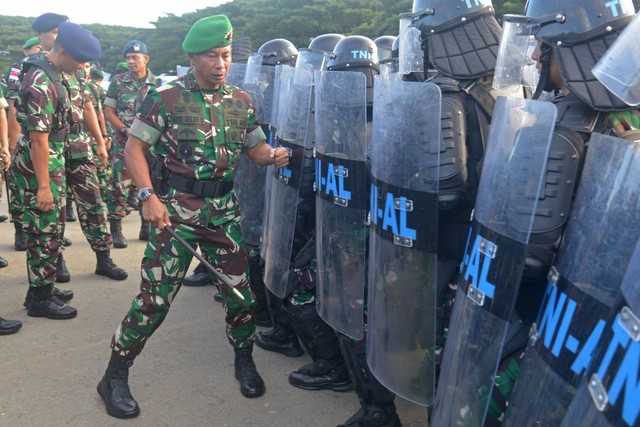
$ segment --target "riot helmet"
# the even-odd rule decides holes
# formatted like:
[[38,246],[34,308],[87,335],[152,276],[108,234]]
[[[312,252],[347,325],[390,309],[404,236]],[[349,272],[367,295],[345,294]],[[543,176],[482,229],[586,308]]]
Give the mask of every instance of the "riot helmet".
[[398,73],[399,69],[399,44],[400,40],[399,37],[394,37],[389,53],[389,57],[385,59],[382,59],[379,61],[380,75],[387,76],[392,75],[390,74]]
[[344,38],[344,36],[340,34],[330,33],[315,37],[310,43],[308,48],[303,48],[299,50],[299,53],[297,58],[295,67],[307,69],[311,71],[318,70],[322,70],[326,68],[326,63],[329,56],[338,42]]
[[343,35],[335,33],[328,33],[316,37],[312,39],[308,47],[310,49],[316,49],[321,50],[327,52],[332,52],[339,41],[345,38]]
[[378,49],[378,55],[379,61],[382,61],[391,58],[392,54],[393,43],[395,42],[396,37],[389,35],[385,35],[374,39],[374,43],[375,43]]
[[414,0],[411,15],[412,25],[422,33],[422,46],[425,53],[425,62],[449,77],[464,79],[482,77],[493,73],[501,35],[501,29],[495,17],[495,11],[490,0],[470,0],[462,1],[440,0]]
[[298,51],[292,42],[281,38],[277,38],[269,41],[265,43],[258,49],[258,53],[262,54],[263,59],[261,64],[275,66],[280,64],[294,66],[298,55]]
[[505,15],[505,23],[520,27],[516,32],[536,39],[542,54],[539,61],[542,68],[536,96],[540,93],[540,88],[548,88],[549,58],[552,53],[564,85],[575,95],[596,110],[608,111],[629,109],[626,104],[602,85],[592,73],[592,69],[633,17],[635,12],[632,0],[622,0],[611,2],[604,0],[566,0],[562,2],[547,0],[528,0],[525,9],[525,16]]
[[377,47],[372,40],[363,36],[355,35],[353,36],[348,36],[338,42],[335,47],[332,54],[327,62],[327,69],[330,71],[354,71],[364,73],[367,79],[367,103],[372,106],[373,98],[373,86],[374,76],[379,75],[378,56]]

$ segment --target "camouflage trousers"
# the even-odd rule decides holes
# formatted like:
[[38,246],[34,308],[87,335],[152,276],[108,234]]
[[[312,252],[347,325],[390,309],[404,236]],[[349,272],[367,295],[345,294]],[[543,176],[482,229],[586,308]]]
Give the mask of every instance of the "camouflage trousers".
[[108,210],[108,219],[122,220],[127,215],[126,206],[127,199],[133,183],[126,170],[124,159],[124,147],[113,145],[110,152],[111,169],[111,173],[109,177],[109,189],[108,196],[105,200]]
[[[106,206],[106,201],[110,194],[109,182],[109,178],[111,173],[110,160],[108,160],[106,164],[99,162],[96,163],[96,173],[100,190],[100,194]],[[93,158],[97,160],[97,148],[95,144],[92,145],[93,154]]]
[[27,235],[27,267],[28,279],[30,287],[50,286],[54,284],[57,259],[63,248],[62,236],[65,218],[66,188],[62,143],[50,143],[51,149],[49,169],[50,186],[53,197],[53,206],[51,210],[44,212],[37,208],[37,198],[38,184],[32,164],[30,150],[25,148],[17,152],[12,168],[16,191],[12,195],[16,200],[17,205],[23,210],[22,226]]
[[95,251],[104,251],[110,249],[113,244],[112,238],[108,224],[106,214],[106,206],[102,199],[98,182],[96,162],[88,158],[67,160],[66,169],[67,186],[76,201],[78,216],[82,231],[91,247]]
[[7,181],[9,189],[8,202],[9,211],[11,218],[13,222],[22,223],[24,215],[25,208],[24,206],[18,197],[19,191],[17,186],[17,182],[15,168],[13,161],[7,174]]
[[[128,312],[112,338],[111,348],[120,355],[132,358],[140,353],[148,339],[163,322],[176,295],[182,286],[182,282],[192,258],[191,253],[165,231],[160,233],[152,227],[142,262],[140,292],[134,299]],[[193,246],[199,245],[203,256],[218,270],[222,272],[244,296],[245,300],[241,303],[232,291],[223,286],[219,287],[226,313],[226,335],[233,348],[245,348],[253,343],[256,326],[254,297],[249,286],[246,250],[238,222],[234,220],[217,227],[207,227],[179,224],[175,218],[170,218],[177,233]]]

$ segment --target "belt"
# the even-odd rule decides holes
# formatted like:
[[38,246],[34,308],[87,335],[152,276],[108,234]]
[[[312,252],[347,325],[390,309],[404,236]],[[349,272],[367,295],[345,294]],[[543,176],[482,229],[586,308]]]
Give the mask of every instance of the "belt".
[[180,191],[203,197],[210,197],[215,198],[220,197],[233,189],[233,182],[227,182],[203,180],[189,179],[180,175],[172,174],[171,175],[168,180],[169,185],[173,188]]

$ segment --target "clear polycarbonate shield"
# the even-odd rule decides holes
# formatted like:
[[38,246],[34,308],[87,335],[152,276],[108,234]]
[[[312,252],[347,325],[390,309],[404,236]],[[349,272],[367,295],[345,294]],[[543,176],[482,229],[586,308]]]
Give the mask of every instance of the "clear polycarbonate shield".
[[623,301],[620,309],[606,327],[610,331],[608,343],[601,347],[595,355],[595,361],[592,365],[589,374],[584,377],[560,427],[571,427],[576,425],[590,427],[638,427],[640,423],[640,403],[635,385],[640,377],[640,288],[638,284],[640,275],[640,240],[637,245],[622,283]]
[[525,358],[503,425],[519,426],[559,425],[573,400],[581,378],[588,372],[594,353],[606,351],[611,341],[609,322],[618,310],[621,283],[630,262],[636,243],[640,237],[640,207],[637,183],[640,179],[640,150],[637,143],[595,133],[591,138],[584,168],[569,222],[555,262],[537,322],[537,329],[525,354]]
[[637,15],[624,30],[614,43],[602,57],[593,69],[593,73],[602,84],[626,103],[633,106],[640,105],[640,42],[640,20]]
[[367,252],[368,171],[366,166],[367,128],[366,77],[363,73],[340,71],[315,71],[315,113],[316,227],[317,271],[316,303],[317,311],[324,321],[338,331],[356,339],[363,338],[363,325]]
[[255,246],[260,246],[263,230],[265,191],[267,167],[258,165],[252,161],[245,155],[241,155],[238,160],[238,164],[234,177],[234,189],[239,202],[241,214],[241,228],[245,243]]
[[514,311],[515,302],[523,272],[527,246],[547,168],[547,160],[557,113],[555,106],[547,102],[514,98],[499,97],[495,106],[471,228],[461,268],[460,278],[444,353],[432,418],[433,425],[444,426],[456,425],[467,420],[474,420],[474,425],[483,425],[508,327]]
[[318,49],[303,48],[298,51],[298,56],[296,60],[295,68],[302,68],[310,71],[321,70],[325,69],[327,55],[325,52]]
[[225,82],[234,86],[241,88],[243,88],[246,74],[247,64],[237,63],[232,63],[229,69]]
[[435,390],[435,340],[438,227],[438,172],[440,148],[441,91],[437,85],[376,77],[374,87],[373,129],[371,151],[370,235],[369,246],[367,316],[367,363],[377,379],[387,388],[403,398],[422,405],[431,405]]
[[530,88],[534,93],[539,79],[539,75],[536,67],[536,63],[531,57],[538,43],[531,33],[530,26],[525,16],[505,15],[503,19],[503,31],[496,63],[496,67],[492,87],[505,93],[522,95],[524,87]]
[[[275,76],[276,71],[275,67],[266,65],[264,66],[250,62],[255,55],[251,55],[250,61],[246,66],[246,71],[243,83],[241,87],[250,94],[254,107],[256,116],[261,123],[268,124],[273,123]],[[256,61],[261,60],[262,55],[256,57]]]
[[402,74],[408,74],[414,72],[424,72],[424,51],[422,50],[421,33],[419,29],[414,26],[413,15],[409,13],[400,15],[399,36],[399,72]]
[[260,75],[263,65],[264,55],[260,53],[256,52],[250,55],[247,62],[247,68],[245,76],[245,83],[249,85],[253,85],[257,84],[260,80]]
[[[290,68],[290,65],[276,65],[274,73],[273,92],[271,106],[271,120],[267,137],[267,141],[271,146],[275,146],[277,140],[276,136],[278,124],[278,111],[286,111],[286,99],[280,96],[282,77],[283,70]],[[270,210],[271,195],[271,191],[275,177],[275,165],[267,166],[265,189],[263,224],[268,224],[268,218]],[[268,250],[269,242],[271,237],[278,238],[271,233],[268,233],[268,229],[264,226],[261,241],[261,255],[263,259]],[[282,107],[279,105],[282,103]]]
[[287,293],[288,274],[290,267],[298,206],[300,202],[300,190],[305,150],[311,146],[312,136],[308,134],[313,82],[313,75],[309,70],[290,68],[282,68],[279,96],[287,100],[278,104],[285,109],[278,111],[278,135],[275,145],[285,147],[291,154],[288,167],[274,169],[274,179],[271,185],[271,197],[269,205],[268,221],[266,227],[271,235],[265,254],[265,267],[264,280],[267,287],[277,296],[283,298]]

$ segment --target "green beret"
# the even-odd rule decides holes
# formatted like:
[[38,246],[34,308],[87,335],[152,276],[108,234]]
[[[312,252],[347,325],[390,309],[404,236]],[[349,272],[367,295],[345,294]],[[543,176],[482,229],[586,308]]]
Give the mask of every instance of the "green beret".
[[22,48],[24,50],[30,49],[32,47],[40,44],[40,41],[38,37],[37,36],[31,38],[25,42]]
[[127,71],[129,70],[128,66],[126,62],[119,62],[116,67],[116,70],[119,71]]
[[191,27],[182,44],[182,48],[186,53],[195,54],[201,53],[209,50],[215,48],[231,45],[233,30],[230,22],[226,15],[216,15],[214,16],[206,17],[199,20]]

